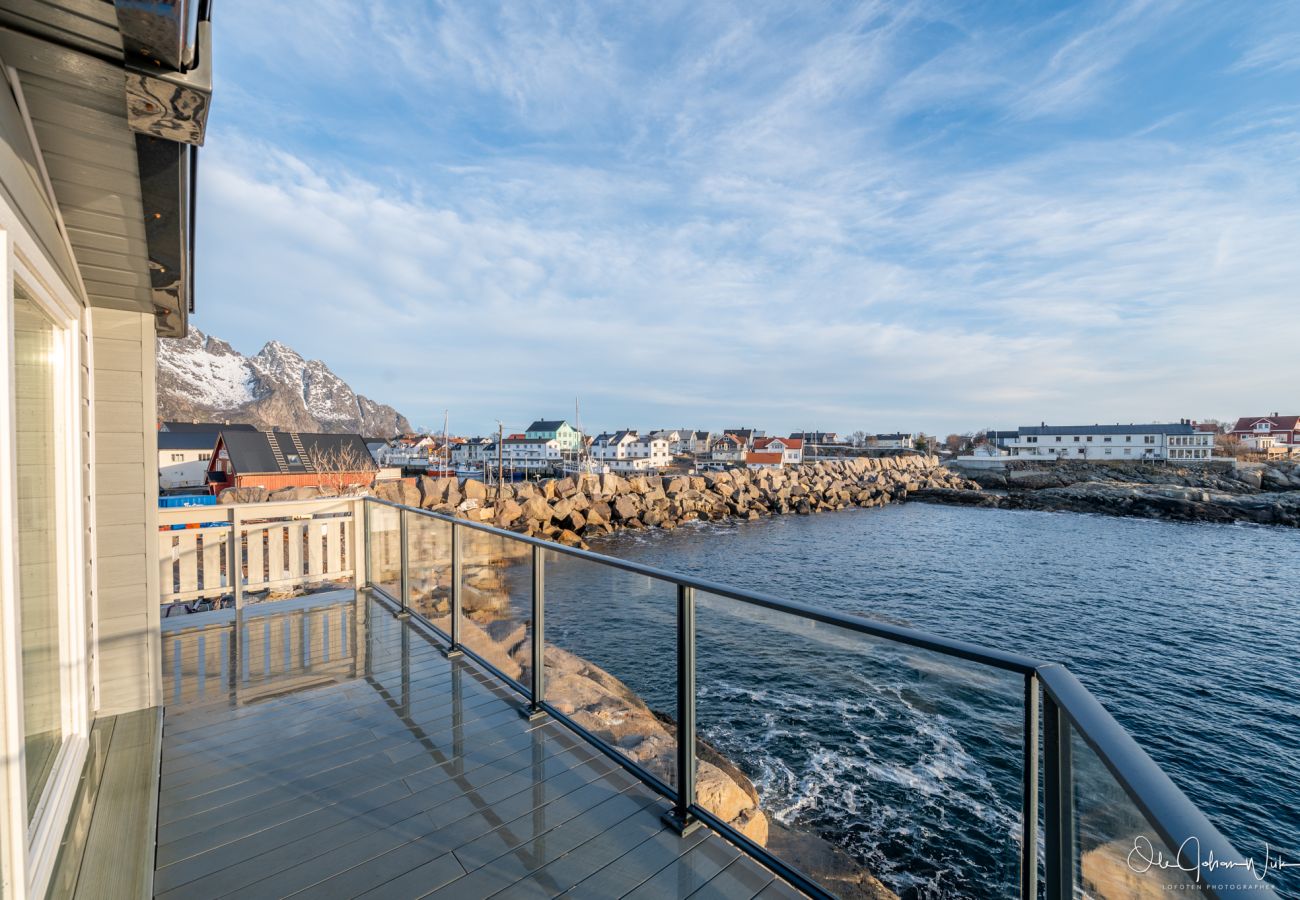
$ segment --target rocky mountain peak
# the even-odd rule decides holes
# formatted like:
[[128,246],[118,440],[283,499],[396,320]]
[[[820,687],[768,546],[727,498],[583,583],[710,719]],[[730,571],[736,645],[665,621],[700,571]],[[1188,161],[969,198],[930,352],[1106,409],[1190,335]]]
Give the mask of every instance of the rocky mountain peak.
[[158,358],[159,418],[167,419],[231,421],[300,431],[353,432],[369,436],[387,436],[411,430],[409,422],[392,408],[358,395],[321,360],[306,360],[299,352],[277,340],[268,341],[255,356],[245,357],[225,341],[192,328],[184,339],[159,339]]

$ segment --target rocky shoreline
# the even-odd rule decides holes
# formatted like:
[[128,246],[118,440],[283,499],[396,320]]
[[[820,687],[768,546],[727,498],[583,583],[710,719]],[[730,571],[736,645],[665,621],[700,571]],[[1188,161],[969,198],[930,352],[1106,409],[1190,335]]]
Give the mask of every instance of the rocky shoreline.
[[1300,463],[1282,462],[1250,468],[1182,467],[1150,464],[1040,463],[1013,461],[1002,470],[974,470],[966,474],[978,487],[926,488],[913,494],[913,500],[993,508],[1062,511],[1195,522],[1244,523],[1300,527]]

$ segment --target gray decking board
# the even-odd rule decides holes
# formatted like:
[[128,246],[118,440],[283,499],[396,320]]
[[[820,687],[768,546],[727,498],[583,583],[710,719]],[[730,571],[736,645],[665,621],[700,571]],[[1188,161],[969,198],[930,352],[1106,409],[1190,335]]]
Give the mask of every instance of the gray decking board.
[[[665,828],[660,817],[670,804],[567,728],[548,719],[530,723],[519,715],[521,697],[466,659],[448,660],[423,632],[393,617],[384,605],[363,597],[356,599],[345,657],[321,640],[283,656],[271,672],[254,672],[228,655],[213,669],[213,647],[232,654],[245,644],[231,639],[239,619],[231,613],[210,616],[207,633],[196,620],[167,628],[164,678],[170,703],[163,722],[155,892],[164,898],[269,897],[391,897],[588,896],[680,896],[707,887],[718,897],[750,896],[778,884],[772,874],[708,829],[683,838]],[[333,596],[325,607],[304,600],[286,612],[300,622],[304,609],[327,608],[345,614],[351,605]],[[275,603],[257,609],[255,627],[275,622]]]
[[157,778],[160,726],[159,709],[151,708],[96,721],[92,734],[91,751],[78,787],[77,806],[65,836],[56,873],[49,889],[49,896],[87,899],[147,897],[151,892],[154,858],[153,838],[157,805]]

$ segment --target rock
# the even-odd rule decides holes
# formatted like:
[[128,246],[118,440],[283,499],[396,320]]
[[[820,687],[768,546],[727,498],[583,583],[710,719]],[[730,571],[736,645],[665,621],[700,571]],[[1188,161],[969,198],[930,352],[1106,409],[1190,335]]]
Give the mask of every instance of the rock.
[[323,495],[322,489],[315,486],[290,486],[271,491],[266,497],[267,502],[302,501],[317,499]]
[[481,502],[487,499],[487,489],[483,483],[474,479],[467,479],[462,486],[461,492],[466,499],[476,500]]
[[544,498],[539,495],[531,498],[524,504],[523,511],[524,515],[529,519],[540,522],[546,522],[550,520],[551,514],[551,508]]
[[624,495],[617,498],[613,505],[613,517],[614,521],[629,521],[635,518],[639,511],[638,507],[629,496]]
[[267,489],[257,486],[248,487],[233,487],[224,489],[218,494],[217,504],[226,505],[244,503],[257,503],[264,502],[267,497]]
[[770,823],[767,847],[774,855],[808,875],[842,900],[898,900],[897,895],[843,851],[816,835],[787,828],[776,823]]
[[508,527],[512,524],[523,514],[524,510],[517,502],[511,499],[506,499],[496,508],[496,512],[494,518],[494,523],[499,527],[503,528]]

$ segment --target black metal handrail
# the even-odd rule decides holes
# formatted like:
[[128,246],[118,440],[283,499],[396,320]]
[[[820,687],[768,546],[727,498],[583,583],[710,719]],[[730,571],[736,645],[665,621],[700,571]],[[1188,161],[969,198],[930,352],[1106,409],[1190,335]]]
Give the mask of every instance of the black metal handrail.
[[[697,740],[695,716],[695,593],[701,592],[1022,675],[1024,684],[1024,717],[1020,894],[1022,900],[1037,900],[1039,868],[1043,868],[1047,900],[1070,900],[1081,882],[1076,847],[1071,732],[1078,733],[1176,857],[1176,862],[1212,898],[1236,897],[1247,888],[1260,898],[1276,896],[1255,870],[1065,666],[890,624],[767,596],[438,513],[375,498],[365,498],[365,585],[393,604],[401,615],[410,615],[407,516],[414,515],[447,523],[450,528],[450,632],[445,632],[417,613],[415,619],[447,642],[448,656],[466,654],[517,690],[528,702],[521,712],[531,718],[545,713],[558,719],[675,805],[665,820],[682,834],[705,823],[814,897],[832,897],[822,886],[694,803]],[[545,550],[676,585],[677,673],[677,750],[675,787],[665,783],[546,702],[544,674]],[[515,681],[461,642],[461,529],[480,531],[532,547],[531,672],[528,686]],[[399,513],[400,596],[395,597],[371,580],[371,504],[392,508]],[[1044,854],[1039,855],[1040,747],[1042,752]]]

